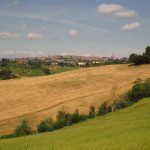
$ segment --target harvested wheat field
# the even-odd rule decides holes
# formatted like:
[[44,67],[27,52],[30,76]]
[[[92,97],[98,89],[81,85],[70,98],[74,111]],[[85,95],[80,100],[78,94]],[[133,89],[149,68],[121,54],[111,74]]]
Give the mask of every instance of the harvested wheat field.
[[[121,65],[108,65],[110,66],[105,66],[89,68],[80,69],[80,70],[71,71],[59,74],[41,77],[34,77],[15,79],[10,80],[0,81],[0,134],[5,134],[13,132],[16,127],[20,122],[24,118],[28,119],[33,128],[43,119],[50,117],[55,118],[57,111],[62,109],[68,112],[72,112],[78,108],[81,113],[88,113],[90,105],[98,106],[105,101],[110,103],[117,97],[130,89],[134,82],[138,78],[145,79],[150,77],[150,65],[135,66]],[[113,90],[115,92],[115,98]]]

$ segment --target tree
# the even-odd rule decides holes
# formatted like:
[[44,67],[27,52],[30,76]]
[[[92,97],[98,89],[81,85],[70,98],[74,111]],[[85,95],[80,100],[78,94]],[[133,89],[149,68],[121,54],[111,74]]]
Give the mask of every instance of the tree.
[[134,63],[137,56],[136,54],[132,53],[129,57],[129,61],[133,63]]
[[135,64],[136,65],[146,64],[150,63],[150,46],[147,46],[145,51],[146,52],[141,55],[134,54],[134,53],[129,56],[129,61]]
[[98,116],[106,114],[108,111],[106,105],[106,103],[103,103],[99,108],[97,114]]
[[37,131],[40,132],[52,131],[54,128],[54,124],[52,119],[51,118],[47,118],[49,119],[46,119],[42,121],[41,122],[38,126],[37,124]]
[[72,123],[75,123],[80,122],[81,119],[79,114],[79,110],[77,108],[76,110],[72,115]]
[[15,74],[13,74],[11,70],[7,69],[3,69],[5,70],[0,70],[0,78],[4,80],[7,79],[11,79],[16,77]]
[[22,136],[31,134],[32,132],[31,128],[28,123],[28,120],[23,120],[20,125],[16,128],[15,132],[16,136]]
[[95,116],[95,107],[94,106],[90,106],[89,118],[94,118]]
[[67,125],[66,115],[64,111],[58,111],[56,118],[56,120],[55,125],[54,125],[56,129],[61,128]]
[[51,74],[50,69],[46,68],[43,68],[43,72],[47,75],[50,75]]
[[145,59],[143,56],[139,55],[135,57],[134,64],[137,65],[144,64],[146,62],[144,61]]
[[146,49],[145,53],[148,54],[150,53],[150,46],[147,46]]

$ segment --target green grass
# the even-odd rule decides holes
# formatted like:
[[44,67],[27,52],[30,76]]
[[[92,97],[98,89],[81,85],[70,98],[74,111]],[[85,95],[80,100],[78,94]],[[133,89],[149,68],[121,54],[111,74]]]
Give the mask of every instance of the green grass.
[[80,67],[58,67],[51,69],[51,74],[55,74],[68,71],[76,70],[82,68]]
[[40,134],[24,137],[12,139],[0,140],[0,150],[149,150],[150,148],[150,98],[146,98],[142,100],[127,108],[118,111],[114,113],[110,113],[107,115],[93,119],[68,127],[52,132],[48,133]]
[[[17,77],[28,76],[26,77],[37,76],[42,76],[47,75],[43,70],[43,68],[48,68],[49,66],[42,64],[41,67],[34,68],[34,69],[30,67],[26,64],[25,64],[9,63],[8,65],[4,67],[0,67],[0,70],[10,69]],[[55,74],[63,72],[70,71],[78,69],[80,69],[80,67],[60,67],[56,66],[58,67],[52,68],[50,70],[51,74]],[[0,79],[1,81],[1,77]]]

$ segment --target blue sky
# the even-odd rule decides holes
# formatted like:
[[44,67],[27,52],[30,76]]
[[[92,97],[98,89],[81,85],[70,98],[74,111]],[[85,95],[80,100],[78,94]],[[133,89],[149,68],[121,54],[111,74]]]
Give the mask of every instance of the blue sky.
[[150,4],[150,0],[0,0],[0,57],[15,57],[38,56],[54,54],[65,54],[88,55],[109,56],[113,53],[119,57],[126,56],[133,52],[138,53],[142,53],[146,46],[150,44],[150,20],[149,18],[150,12],[149,8]]

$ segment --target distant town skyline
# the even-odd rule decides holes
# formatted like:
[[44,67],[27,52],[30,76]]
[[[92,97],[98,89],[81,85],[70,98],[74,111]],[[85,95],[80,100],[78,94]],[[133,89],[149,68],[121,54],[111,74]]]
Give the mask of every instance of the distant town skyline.
[[110,0],[40,0],[0,0],[0,57],[10,57],[8,58],[22,57],[45,56],[59,54],[87,55],[106,56],[110,56],[114,54],[118,57],[127,57],[132,53],[137,53],[141,54],[150,43],[150,21],[149,17],[150,11],[149,7],[150,5],[150,1],[146,0]]

